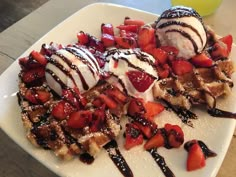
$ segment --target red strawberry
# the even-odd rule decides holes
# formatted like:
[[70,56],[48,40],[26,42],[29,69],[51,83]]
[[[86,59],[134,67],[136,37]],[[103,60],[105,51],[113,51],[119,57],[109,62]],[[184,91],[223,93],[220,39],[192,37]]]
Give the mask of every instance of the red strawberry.
[[176,48],[172,46],[160,46],[159,48],[167,52],[169,54],[167,55],[172,55],[177,56],[179,52],[180,51]]
[[158,76],[162,79],[167,78],[169,76],[170,72],[170,70],[169,69],[165,69],[162,65],[162,68],[161,66],[157,66],[156,68],[158,73]]
[[129,103],[127,113],[129,116],[137,116],[142,115],[146,112],[143,104],[143,100],[135,98],[132,98]]
[[132,19],[128,17],[126,17],[124,21],[124,24],[127,25],[136,25],[140,27],[144,25],[145,23],[143,20],[139,19]]
[[96,109],[93,114],[92,120],[90,125],[90,129],[93,133],[94,132],[100,131],[104,124],[105,117],[105,113],[104,109]]
[[227,45],[227,53],[229,54],[231,51],[232,47],[233,39],[232,35],[228,35],[226,36],[225,36],[219,39],[221,41]]
[[152,50],[152,54],[154,58],[159,62],[157,63],[164,64],[167,62],[168,56],[167,52],[166,52],[163,50],[159,48],[155,48]]
[[177,60],[172,61],[172,67],[173,71],[176,75],[180,75],[180,76],[190,72],[192,72],[193,68],[192,64],[188,61],[179,59]]
[[227,58],[229,54],[228,51],[227,46],[222,42],[216,42],[213,46],[210,52],[211,57],[215,60],[217,60],[223,58]]
[[34,68],[30,70],[24,71],[22,74],[22,79],[24,83],[29,83],[35,81],[44,77],[45,75],[45,68],[43,67],[37,67],[39,68]]
[[125,144],[124,146],[126,150],[128,150],[134,147],[143,143],[143,136],[137,126],[131,123],[127,123],[129,124],[126,124],[125,137],[126,135],[125,140]]
[[77,34],[78,43],[82,45],[87,45],[89,42],[89,35],[85,33],[82,31],[81,31],[78,33]]
[[62,97],[64,100],[68,102],[73,106],[78,109],[81,108],[82,105],[81,100],[82,99],[80,94],[72,91],[69,89],[66,89],[62,90]]
[[58,119],[61,120],[65,119],[65,118],[73,112],[75,111],[75,108],[72,106],[67,102],[62,100],[62,101],[57,102],[54,106],[51,113],[52,115],[53,116]]
[[126,72],[126,74],[128,77],[130,81],[136,90],[140,92],[145,92],[150,86],[154,81],[155,80],[154,77],[151,76],[144,72],[139,71],[135,70],[130,71]]
[[116,88],[112,88],[107,90],[106,89],[106,94],[111,97],[115,99],[115,100],[124,104],[125,103],[128,101],[128,97],[122,92],[118,89]]
[[111,109],[115,109],[117,107],[117,103],[111,98],[108,96],[104,94],[100,94],[99,97],[107,106],[107,107]]
[[137,40],[137,33],[132,32],[123,30],[120,30],[120,37],[123,37],[130,38],[130,37],[136,40]]
[[120,30],[123,30],[127,32],[131,32],[136,33],[138,32],[139,26],[135,25],[120,25],[116,27]]
[[46,66],[45,65],[47,64],[47,58],[46,60],[45,56],[38,52],[33,50],[30,54],[31,57],[35,60],[42,65]]
[[183,144],[184,140],[184,134],[181,128],[177,125],[165,124],[165,128],[168,142],[168,144],[170,147],[177,148],[181,146]]
[[[154,43],[149,43],[151,44],[147,44],[147,45],[142,47],[142,49],[143,51],[148,53],[152,55],[153,53],[153,49],[156,48],[156,44]],[[156,64],[158,64],[158,62],[156,59]]]
[[135,48],[137,47],[137,43],[135,39],[132,37],[123,37],[115,36],[115,40],[117,45],[118,45],[119,48],[124,48],[126,49]]
[[41,67],[41,64],[31,58],[27,57],[24,57],[19,59],[19,63],[22,69],[29,70],[35,68]]
[[30,89],[28,89],[25,94],[25,98],[29,101],[34,104],[42,104],[46,102],[50,99],[50,93],[46,91],[42,90]]
[[104,104],[102,100],[99,98],[97,98],[92,101],[92,105],[98,108],[102,106]]
[[114,36],[113,36],[109,34],[102,34],[101,40],[104,46],[106,47],[110,47],[115,45],[115,41]]
[[100,52],[104,52],[105,50],[104,44],[99,40],[95,37],[90,35],[88,36],[89,38],[89,43],[87,44],[89,47],[93,47],[94,48]]
[[102,34],[110,34],[108,35],[114,36],[114,32],[113,25],[109,23],[105,24],[103,23],[101,26],[101,30]]
[[138,45],[142,48],[143,48],[149,44],[155,44],[155,31],[152,27],[148,26],[144,26],[142,27],[141,27],[138,33]]
[[82,110],[75,112],[71,113],[68,120],[67,121],[68,126],[72,128],[80,128],[78,129],[84,128],[84,127],[89,125],[89,124],[92,120],[92,112],[88,110]]
[[158,134],[156,134],[153,136],[145,143],[144,148],[147,150],[154,148],[156,148],[161,147],[165,145],[165,140],[163,136],[159,130],[157,133]]
[[200,53],[202,54],[195,55],[191,60],[191,61],[193,64],[194,65],[198,67],[211,67],[213,63],[213,60],[212,59],[208,57],[206,53]]
[[146,110],[146,113],[144,115],[145,117],[151,120],[152,120],[154,116],[158,115],[160,113],[164,110],[164,106],[162,104],[155,102],[153,102],[149,101],[145,103],[144,106]]
[[187,165],[187,171],[191,171],[199,169],[205,166],[205,159],[204,154],[201,148],[198,143],[194,144],[190,147],[190,148],[188,152]]

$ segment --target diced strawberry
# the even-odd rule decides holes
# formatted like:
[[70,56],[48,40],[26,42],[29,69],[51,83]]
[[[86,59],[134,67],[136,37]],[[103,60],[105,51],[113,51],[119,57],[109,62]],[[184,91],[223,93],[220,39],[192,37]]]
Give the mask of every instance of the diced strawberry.
[[140,92],[145,92],[150,86],[154,82],[155,78],[148,74],[147,73],[136,70],[134,70],[126,72],[126,74],[128,77],[130,81],[136,90]]
[[87,45],[90,47],[92,47],[101,52],[104,52],[105,50],[104,44],[99,40],[95,37],[90,35],[88,36],[89,38],[89,43]]
[[136,25],[140,27],[144,25],[145,23],[143,20],[139,19],[132,19],[128,17],[126,17],[124,21],[124,25]]
[[142,115],[146,112],[143,104],[143,100],[135,98],[132,98],[129,103],[127,111],[127,114],[130,116],[135,116]]
[[173,55],[177,56],[179,52],[180,51],[176,48],[172,46],[160,46],[159,48],[167,52],[169,56],[170,55]]
[[145,143],[144,148],[147,150],[154,148],[156,148],[164,146],[165,142],[165,141],[164,137],[160,131],[159,131],[153,136]]
[[81,94],[77,93],[76,92],[69,89],[65,89],[63,90],[62,91],[62,98],[68,102],[73,106],[78,109],[81,108],[82,105],[81,100],[81,96],[82,98]]
[[105,118],[105,113],[104,109],[96,109],[93,114],[92,120],[90,125],[90,129],[92,132],[96,132],[101,130],[103,126]]
[[39,68],[34,68],[30,70],[24,71],[22,74],[22,78],[23,82],[28,83],[35,81],[44,77],[45,75],[45,68],[43,67],[37,67]]
[[[156,48],[156,44],[152,43],[148,44],[146,46],[142,47],[142,51],[146,52],[152,55],[153,53],[153,49]],[[157,59],[155,64],[159,64],[158,63]]]
[[104,104],[102,100],[99,98],[97,98],[92,101],[92,105],[98,108],[102,106]]
[[162,66],[163,67],[160,66],[155,67],[157,68],[158,76],[162,79],[167,78],[168,77],[170,73],[169,69],[162,68],[164,67]]
[[115,99],[115,100],[124,104],[125,103],[128,101],[128,97],[122,92],[118,89],[116,88],[110,88],[112,89],[108,89],[106,92],[107,95]]
[[102,34],[110,34],[108,35],[114,36],[114,32],[113,25],[109,23],[105,24],[103,23],[101,26],[101,30]]
[[232,35],[228,35],[226,36],[225,36],[219,39],[221,41],[227,45],[227,53],[229,54],[231,51],[232,47],[233,39]]
[[163,50],[159,48],[154,48],[152,52],[153,57],[157,60],[159,64],[165,64],[167,62],[168,56],[167,52],[166,52]]
[[148,26],[145,26],[141,27],[138,33],[138,44],[142,49],[149,44],[155,44],[155,31],[152,27]]
[[133,32],[122,30],[120,30],[120,37],[123,37],[130,38],[130,37],[136,40],[137,40],[137,38],[138,34]]
[[80,129],[85,127],[89,125],[89,124],[92,120],[92,112],[88,110],[82,110],[75,112],[71,113],[68,120],[67,121],[68,126],[72,128],[76,128]]
[[19,59],[19,63],[22,69],[27,70],[29,70],[35,68],[41,67],[42,65],[36,61],[31,58],[27,57],[24,57]]
[[111,98],[108,96],[104,94],[100,94],[99,97],[107,106],[108,108],[113,109],[117,107],[117,103]]
[[126,124],[125,137],[126,135],[125,139],[125,143],[124,146],[126,150],[128,150],[134,147],[143,143],[143,136],[137,126],[131,123],[127,123],[129,124]]
[[204,154],[201,148],[198,143],[194,144],[190,147],[190,148],[188,152],[187,165],[187,171],[191,171],[199,169],[204,167],[206,163],[205,160]]
[[115,45],[115,41],[114,36],[107,34],[102,34],[101,40],[104,46],[106,47],[110,47]]
[[132,48],[136,48],[137,47],[137,43],[135,39],[131,37],[123,37],[115,36],[115,40],[118,47],[121,48],[128,49]]
[[209,57],[208,57],[206,53],[200,53],[202,54],[195,55],[191,60],[191,61],[193,64],[194,65],[198,67],[211,67],[213,63],[213,60]]
[[58,119],[61,120],[65,119],[68,116],[73,112],[75,111],[75,108],[72,106],[67,102],[62,100],[63,101],[60,101],[54,105],[51,113],[52,115],[53,116]]
[[116,27],[120,30],[123,30],[127,32],[131,32],[136,33],[138,32],[139,26],[137,25],[120,25]]
[[77,34],[78,43],[81,45],[87,45],[89,42],[89,35],[85,33],[82,31],[81,31],[78,33]]
[[229,54],[228,51],[226,44],[225,44],[222,42],[216,42],[213,46],[210,52],[211,57],[215,60],[217,60],[223,58],[227,58]]
[[31,57],[39,63],[40,63],[40,64],[45,66],[47,63],[47,58],[46,60],[45,56],[38,52],[34,50],[30,53],[30,55]]
[[179,59],[177,60],[172,61],[172,67],[173,71],[176,75],[180,75],[180,76],[193,71],[193,67],[191,63],[188,61]]
[[183,144],[184,140],[184,134],[181,128],[177,125],[165,124],[165,125],[164,129],[165,127],[168,143],[168,144],[170,147],[177,148],[181,146]]
[[145,117],[151,120],[152,120],[154,116],[158,115],[160,113],[164,110],[164,106],[162,104],[155,102],[147,101],[149,102],[145,102],[144,106],[146,110],[146,113],[144,115]]

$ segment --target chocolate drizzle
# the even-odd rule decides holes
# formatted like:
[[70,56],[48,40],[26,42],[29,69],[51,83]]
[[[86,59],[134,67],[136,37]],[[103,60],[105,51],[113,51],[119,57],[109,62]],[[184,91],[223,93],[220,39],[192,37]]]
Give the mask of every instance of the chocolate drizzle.
[[210,108],[212,109],[208,109],[208,113],[212,116],[217,117],[227,118],[236,119],[236,113],[234,113],[226,111],[216,108]]

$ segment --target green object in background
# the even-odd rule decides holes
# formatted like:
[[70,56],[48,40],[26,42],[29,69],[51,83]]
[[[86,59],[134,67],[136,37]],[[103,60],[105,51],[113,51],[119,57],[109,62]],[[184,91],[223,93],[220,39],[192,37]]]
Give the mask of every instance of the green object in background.
[[172,6],[181,5],[189,7],[191,7],[197,11],[201,16],[206,16],[211,14],[215,12],[215,11],[220,5],[222,1],[223,0],[171,0],[172,4]]

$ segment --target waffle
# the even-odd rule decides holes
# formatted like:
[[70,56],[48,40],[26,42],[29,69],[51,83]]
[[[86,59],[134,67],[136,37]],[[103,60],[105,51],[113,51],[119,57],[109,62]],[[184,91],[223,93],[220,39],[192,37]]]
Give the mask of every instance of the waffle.
[[[36,89],[45,90],[49,91],[51,95],[50,100],[43,104],[32,104],[25,99],[25,93],[28,88],[20,79],[18,96],[19,100],[19,104],[22,110],[21,117],[25,128],[27,133],[27,137],[33,145],[47,149],[53,150],[55,154],[63,159],[67,160],[71,159],[75,155],[80,155],[85,153],[95,157],[102,147],[116,137],[119,133],[121,128],[120,125],[120,119],[108,110],[106,110],[105,115],[105,124],[101,130],[96,132],[90,132],[89,128],[85,127],[81,130],[73,129],[67,126],[67,120],[59,120],[50,115],[53,105],[59,101],[58,97],[54,94],[46,84],[36,87],[30,87],[30,89]],[[98,86],[87,92],[84,96],[87,100],[91,101],[98,95],[106,89],[110,85],[106,84],[101,84],[103,85]],[[93,109],[89,101],[85,109]]]

